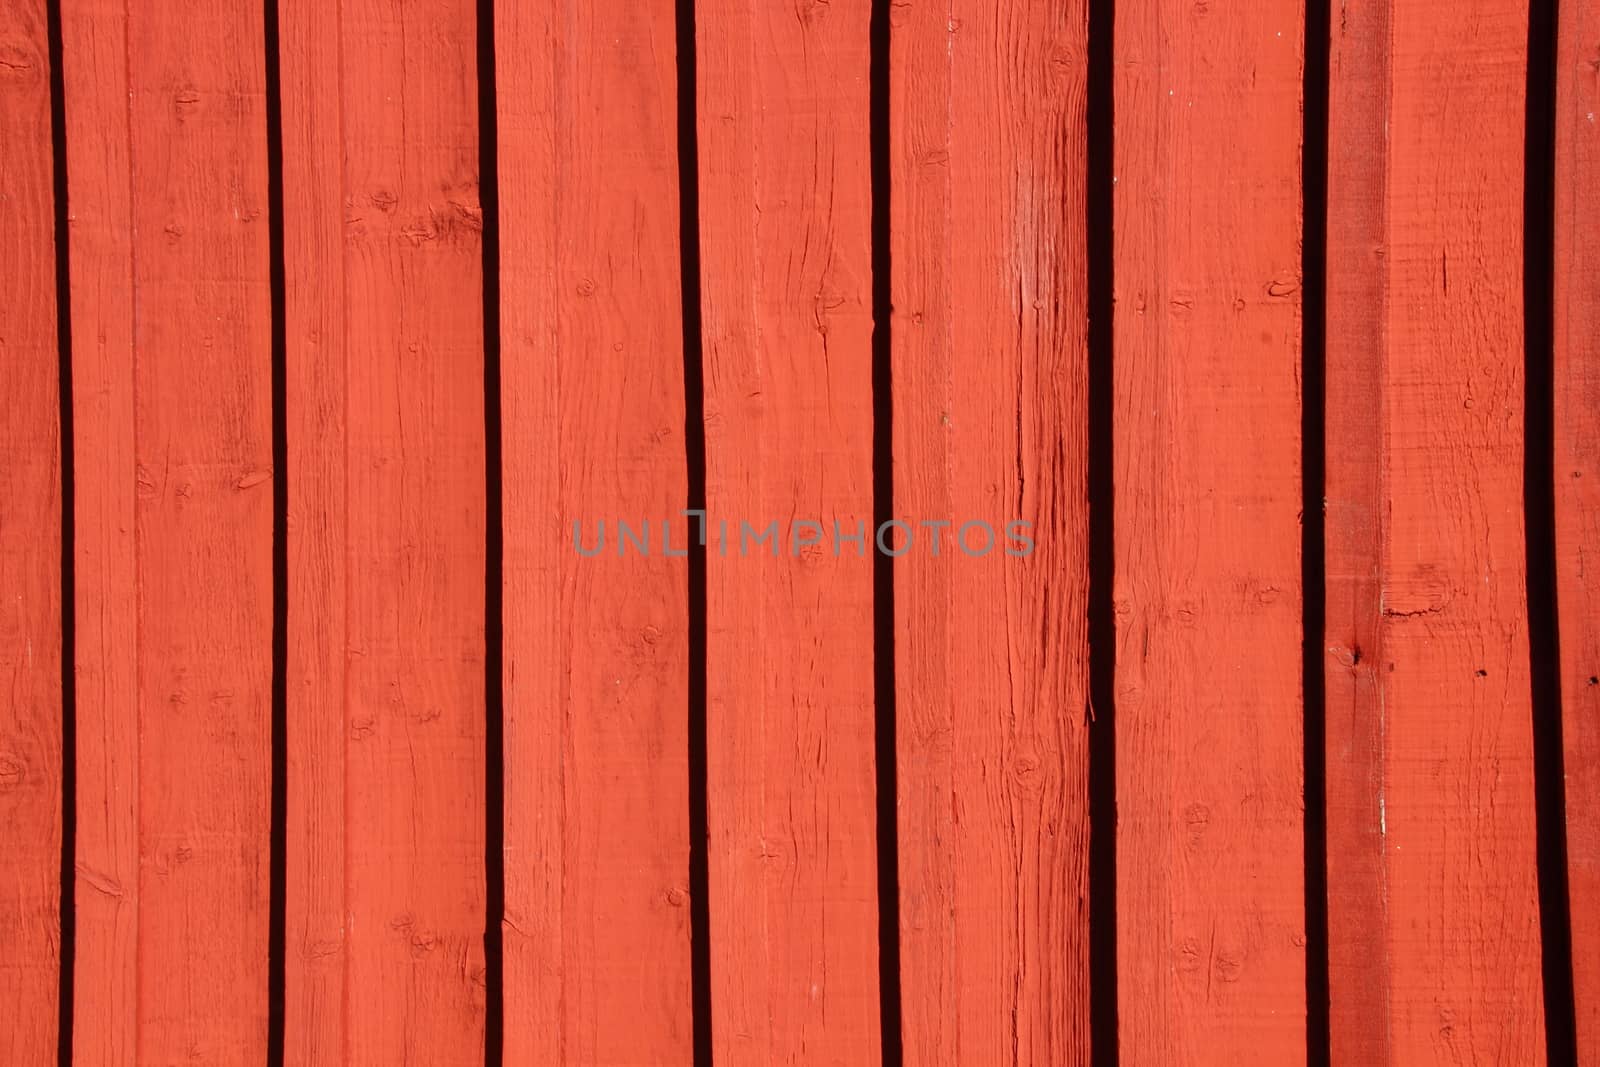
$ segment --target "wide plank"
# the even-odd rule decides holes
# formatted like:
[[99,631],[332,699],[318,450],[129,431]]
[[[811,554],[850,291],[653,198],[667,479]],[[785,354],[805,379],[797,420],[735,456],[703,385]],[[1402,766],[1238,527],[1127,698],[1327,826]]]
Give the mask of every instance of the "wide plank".
[[1333,16],[1330,140],[1327,378],[1328,616],[1326,622],[1330,1039],[1334,1063],[1544,1062],[1523,512],[1523,137],[1527,7],[1512,0],[1474,0],[1450,8],[1363,2]]
[[1124,1063],[1295,1065],[1306,1057],[1301,644],[1300,161],[1303,9],[1296,0],[1245,0],[1229,5],[1160,0],[1117,6],[1115,30],[1115,568],[1119,1025]]
[[871,205],[868,83],[871,4],[863,0],[785,6],[701,0],[697,6],[708,539],[707,744],[713,1036],[717,1058],[727,1062],[877,1062],[880,1057],[873,626]]
[[[344,364],[343,587],[343,689],[331,697],[343,709],[344,763],[345,1054],[351,1062],[481,1064],[485,1038],[485,569],[487,565],[482,272],[476,5],[468,0],[348,0],[338,8],[342,161],[339,199],[323,188],[314,206],[343,212],[341,275],[306,279],[306,285],[341,285],[343,333],[331,339],[331,356],[291,335],[289,383],[303,380],[299,359]],[[318,401],[315,392],[293,396],[289,427],[302,431],[303,462],[315,465],[318,444],[300,420]],[[319,314],[327,297],[291,291],[297,314]],[[338,516],[338,499],[324,498],[322,522]],[[318,710],[309,703],[298,707],[302,727]],[[285,212],[313,207],[287,198]],[[316,389],[335,387],[338,371]]]
[[260,1059],[266,1055],[272,588],[272,394],[263,10],[236,0],[210,0],[188,8],[85,6],[64,11],[77,474],[78,760],[78,916],[74,1035],[79,1062]]
[[[688,749],[688,578],[685,558],[667,554],[661,523],[673,523],[673,553],[684,552],[687,479],[679,243],[675,13],[669,0],[581,5],[536,2],[496,5],[500,252],[504,577],[504,1061],[508,1064],[688,1063],[691,1059]],[[617,522],[648,528],[648,555],[633,542],[621,553]],[[592,557],[578,553],[576,537],[590,550],[603,523],[606,548]]]
[[891,32],[894,495],[896,513],[913,521],[917,541],[896,567],[895,635],[898,741],[901,985],[905,1058],[910,1065],[1089,1063],[1087,308],[1087,6],[1082,2],[991,5],[959,1],[952,6],[906,5],[895,10]]

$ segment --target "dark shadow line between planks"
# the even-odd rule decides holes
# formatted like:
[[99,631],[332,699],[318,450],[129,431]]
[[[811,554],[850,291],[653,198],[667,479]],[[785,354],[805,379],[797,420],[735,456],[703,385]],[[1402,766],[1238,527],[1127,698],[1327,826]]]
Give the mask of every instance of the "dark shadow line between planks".
[[1119,1062],[1118,1014],[1115,670],[1116,666],[1115,575],[1114,184],[1115,156],[1114,0],[1087,0],[1086,235],[1088,322],[1087,488],[1089,556],[1088,620],[1090,721],[1088,762],[1089,816],[1089,990],[1091,1061],[1097,1067],[1114,1067]]
[[499,208],[497,75],[494,0],[476,0],[479,146],[479,191],[481,215],[483,367],[485,443],[485,586],[484,591],[485,749],[484,866],[485,884],[484,971],[485,1001],[484,1058],[486,1067],[499,1067],[504,1058],[504,976],[503,925],[505,913],[504,816],[504,604],[503,433],[501,365],[500,219]]
[[1562,708],[1556,568],[1554,381],[1554,213],[1558,0],[1531,0],[1529,7],[1524,162],[1524,370],[1525,380],[1523,493],[1537,840],[1536,844],[1547,1062],[1551,1064],[1576,1064],[1576,1022],[1569,909]]
[[61,829],[59,879],[58,1065],[70,1067],[72,1061],[76,923],[75,888],[77,745],[76,702],[75,492],[70,244],[61,0],[46,0],[46,13],[49,72],[58,365],[58,455],[60,464],[61,758]]
[[284,1063],[286,987],[288,728],[287,697],[288,574],[287,551],[288,482],[287,433],[287,325],[280,30],[277,0],[264,0],[265,99],[268,177],[269,276],[271,297],[271,374],[273,505],[272,557],[271,712],[267,1064],[278,1067]]
[[708,695],[707,656],[708,612],[706,530],[706,461],[701,280],[700,208],[697,98],[696,8],[694,0],[675,0],[675,25],[677,56],[677,151],[679,198],[679,234],[687,510],[700,513],[700,536],[689,545],[687,564],[689,675],[687,693],[689,876],[691,916],[691,988],[693,1061],[696,1067],[710,1067],[713,1057],[710,927],[707,711]]
[[[903,1062],[898,860],[897,703],[895,668],[895,583],[893,558],[879,550],[873,556],[875,734],[879,995],[882,1060],[885,1067],[899,1067]],[[872,0],[869,30],[869,115],[872,295],[871,387],[874,418],[872,452],[874,530],[894,517],[893,463],[892,317],[893,313],[892,238],[891,39],[890,0]]]
[[1306,1050],[1308,1067],[1331,1067],[1331,1039],[1327,859],[1326,691],[1323,658],[1326,611],[1326,521],[1325,512],[1326,434],[1326,338],[1331,49],[1331,0],[1306,0],[1302,154],[1302,351],[1301,390],[1302,478],[1301,533],[1303,741],[1305,983],[1306,999]]

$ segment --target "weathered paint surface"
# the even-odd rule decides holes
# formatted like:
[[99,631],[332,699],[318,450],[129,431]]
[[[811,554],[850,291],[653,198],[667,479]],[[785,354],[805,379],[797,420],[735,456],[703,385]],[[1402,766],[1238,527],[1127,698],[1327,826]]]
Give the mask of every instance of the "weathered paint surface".
[[1306,1057],[1305,945],[1303,905],[1300,483],[1300,158],[1303,8],[1293,0],[1254,0],[1225,6],[1161,0],[1146,5],[1118,4],[1116,21],[1115,469],[1119,1029],[1124,1062],[1144,1064],[1295,1064]]
[[[879,1062],[877,868],[875,844],[873,559],[834,537],[872,524],[871,259],[867,47],[871,5],[865,0],[788,6],[704,0],[698,6],[699,103],[707,505],[714,526],[708,548],[707,730],[712,1034],[721,1062]],[[760,530],[778,521],[777,544],[745,551],[744,523]],[[736,525],[723,552],[723,520]]]
[[[502,249],[501,253],[505,655],[505,1063],[689,1063],[692,1037],[688,879],[688,588],[685,559],[664,556],[657,522],[676,520],[678,552],[685,546],[680,511],[687,503],[680,277],[673,8],[671,2],[577,5],[541,2],[496,5]],[[617,555],[615,522],[651,520],[654,553]],[[601,521],[608,527],[608,551],[588,560],[573,552],[573,523],[592,533]]]
[[[1296,0],[1115,3],[1114,500],[1089,499],[1087,144],[1088,9],[1082,2],[887,4],[888,56],[873,53],[871,2],[697,3],[695,84],[680,84],[678,5],[280,0],[275,55],[260,4],[209,0],[179,8],[85,0],[61,6],[63,99],[52,102],[46,3],[0,0],[0,824],[1,1049],[19,1064],[55,1057],[62,942],[71,935],[74,1063],[260,1062],[269,1048],[269,921],[283,907],[285,1062],[483,1062],[498,995],[505,1063],[689,1062],[694,1052],[692,937],[708,937],[710,1034],[719,1061],[876,1063],[895,1045],[912,1064],[1087,1062],[1090,985],[1088,545],[1092,508],[1115,509],[1118,1034],[1124,1063],[1300,1063],[1307,1054],[1301,639],[1310,628],[1324,662],[1330,1048],[1335,1064],[1545,1060],[1524,523],[1523,201],[1528,7],[1506,0],[1447,6],[1356,0],[1331,5],[1324,397],[1302,396],[1303,6]],[[1597,551],[1596,182],[1600,23],[1594,0],[1560,3],[1555,129],[1554,492],[1570,904],[1580,1057],[1600,1057],[1600,601],[1584,560]],[[707,828],[690,826],[690,590],[685,516],[700,406],[712,538],[707,557]],[[269,887],[274,518],[286,525],[286,886]],[[1301,414],[1321,402],[1326,426],[1326,617],[1304,618]],[[875,645],[874,561],[837,532],[872,543],[875,476],[886,474],[918,545],[894,564],[893,660]],[[270,223],[283,224],[286,468],[274,469]],[[683,235],[698,237],[704,396],[685,396]],[[498,139],[499,274],[486,276],[479,166],[489,122]],[[878,818],[891,801],[898,834],[898,931],[880,931]],[[879,797],[875,692],[893,670],[898,796]],[[1031,522],[1032,553],[961,551],[961,522]],[[269,219],[268,87],[281,86],[283,218]],[[61,917],[62,784],[73,772],[75,913]],[[690,842],[706,833],[710,927],[691,930]],[[504,873],[503,989],[489,989],[484,924]],[[480,14],[493,12],[498,114],[480,114]],[[61,505],[73,507],[73,634],[63,634]],[[62,766],[63,659],[76,682],[76,767]],[[898,974],[902,1033],[883,1039],[879,974]],[[486,383],[485,294],[500,303],[499,380]],[[778,552],[739,553],[742,522],[780,525]],[[618,552],[616,521],[650,521],[654,552]],[[889,393],[873,396],[874,328],[891,330]],[[71,326],[70,413],[58,384],[57,307]],[[874,432],[892,404],[891,470],[874,470]],[[598,558],[573,552],[573,523],[613,537]],[[697,116],[698,158],[680,158],[679,113]],[[503,759],[504,809],[487,810],[491,758]],[[71,494],[59,470],[65,413],[74,431]],[[698,183],[699,219],[678,217],[682,177]],[[888,93],[888,136],[872,137],[873,93]],[[888,281],[893,312],[873,322],[874,286]],[[874,240],[888,240],[889,279],[874,278]],[[795,545],[793,521],[821,526],[816,545]],[[497,816],[505,852],[484,855]]]
[[[914,520],[918,546],[897,564],[895,644],[898,726],[903,1031],[908,1064],[1084,1064],[1089,1054],[1087,497],[1086,4],[908,6],[891,21],[894,484],[895,511]],[[1032,552],[1006,534],[1012,522],[1026,522]],[[984,522],[1001,536],[981,557],[985,533],[970,522]]]
[[190,7],[73,5],[63,13],[71,262],[77,524],[78,795],[75,1049],[81,1062],[257,1061],[265,1057],[268,1025],[269,825],[273,495],[267,147],[263,10],[259,4],[211,0]]
[[1544,1058],[1522,492],[1523,407],[1522,208],[1526,5],[1484,0],[1451,10],[1363,2],[1334,17],[1328,323],[1328,706],[1330,994],[1333,1062],[1412,1063],[1454,1059],[1538,1063]]

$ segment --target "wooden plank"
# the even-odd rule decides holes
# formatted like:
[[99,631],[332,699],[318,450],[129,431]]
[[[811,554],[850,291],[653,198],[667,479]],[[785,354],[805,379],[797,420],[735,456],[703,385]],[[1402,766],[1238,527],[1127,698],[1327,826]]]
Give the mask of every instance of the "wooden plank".
[[138,566],[136,536],[134,308],[127,13],[121,0],[92,0],[63,9],[62,24],[69,182],[73,397],[77,742],[75,945],[73,1020],[73,1062],[98,1067],[136,1062],[138,1021],[139,811],[140,806]]
[[[697,4],[708,534],[707,736],[713,1038],[719,1061],[876,1063],[880,1057],[873,670],[871,201],[868,91],[870,3],[860,0],[780,6],[706,0]],[[776,522],[776,554],[741,539],[747,523],[758,534]],[[863,536],[855,545],[836,542],[834,528]],[[719,534],[730,524],[726,555]]]
[[1123,1061],[1143,1064],[1300,1063],[1305,1061],[1300,534],[1300,157],[1303,8],[1291,0],[1251,0],[1226,6],[1162,0],[1117,8],[1115,32],[1116,102],[1115,401],[1119,1028]]
[[1385,351],[1388,335],[1388,155],[1373,149],[1373,135],[1387,120],[1391,76],[1389,42],[1391,0],[1350,0],[1331,13],[1326,261],[1325,507],[1324,726],[1331,1063],[1392,1063],[1387,1015],[1391,997],[1387,939],[1389,921],[1383,830],[1385,724],[1383,712],[1382,566]]
[[128,28],[135,334],[135,458],[139,652],[138,675],[140,777],[139,1048],[140,1058],[242,1060],[264,1056],[266,1029],[267,848],[270,745],[272,468],[263,36],[261,7],[238,0],[218,0],[192,9],[152,8],[131,12]]
[[[343,335],[331,356],[321,357],[298,337],[290,358],[344,363],[344,687],[324,698],[345,709],[344,765],[345,1055],[355,1062],[480,1064],[484,1053],[486,877],[484,859],[485,604],[486,530],[482,294],[475,6],[470,0],[432,0],[400,6],[384,0],[350,0],[340,8],[340,55]],[[331,524],[339,514],[332,476],[324,472],[320,485],[317,520]],[[322,315],[326,299],[295,292],[307,315]],[[317,207],[334,208],[331,188],[319,185]],[[307,438],[305,463],[318,464],[315,439]],[[318,395],[296,396],[309,415]],[[309,370],[296,366],[287,380],[297,384]],[[285,200],[285,212],[310,206]]]
[[1555,488],[1559,624],[1572,954],[1580,1062],[1600,1061],[1600,679],[1600,583],[1584,568],[1600,549],[1600,219],[1592,207],[1592,192],[1600,181],[1600,5],[1594,0],[1564,0],[1559,6],[1556,84],[1555,306],[1554,310]]
[[286,351],[285,412],[288,481],[286,714],[287,740],[284,1063],[292,1066],[344,1061],[347,1035],[346,748],[350,729],[346,663],[349,653],[347,557],[347,348],[345,327],[344,132],[341,57],[342,31],[338,4],[286,2],[279,4],[279,70],[282,109]]
[[[896,598],[903,1029],[907,1064],[1089,1062],[1087,721],[1088,717],[1086,110],[1087,7],[1033,0],[1002,8],[960,0],[952,8],[914,5],[896,9],[892,31],[895,488],[896,511],[919,521],[950,521],[939,556],[922,544],[898,565]],[[989,523],[1001,542],[979,558],[953,541],[972,521]],[[1013,521],[1027,522],[1032,551],[1003,535]]]
[[1332,158],[1366,156],[1365,173],[1334,169],[1330,186],[1328,426],[1330,544],[1345,537],[1337,572],[1330,552],[1330,589],[1352,590],[1345,617],[1328,617],[1331,985],[1334,1061],[1411,1063],[1440,1060],[1540,1063],[1544,1060],[1522,505],[1522,200],[1526,6],[1509,0],[1477,0],[1451,9],[1399,4],[1334,27],[1336,50],[1388,58],[1335,72]]
[[51,112],[51,73],[44,0],[0,0],[0,187],[0,291],[6,295],[0,321],[0,591],[0,692],[0,826],[6,827],[6,860],[0,867],[0,1000],[11,1023],[0,1029],[0,1059],[10,1063],[42,1063],[52,1059],[56,1046],[60,951],[60,886],[62,791],[61,471]]
[[[508,1063],[688,1063],[692,1057],[688,851],[688,604],[685,560],[664,555],[660,522],[673,521],[674,552],[683,552],[687,481],[679,251],[674,8],[668,0],[630,4],[560,5],[546,2],[495,5],[501,231],[505,763],[504,1059]],[[652,553],[617,554],[617,521],[649,522]],[[591,548],[602,521],[609,539],[604,553],[585,559],[573,549],[575,525]]]

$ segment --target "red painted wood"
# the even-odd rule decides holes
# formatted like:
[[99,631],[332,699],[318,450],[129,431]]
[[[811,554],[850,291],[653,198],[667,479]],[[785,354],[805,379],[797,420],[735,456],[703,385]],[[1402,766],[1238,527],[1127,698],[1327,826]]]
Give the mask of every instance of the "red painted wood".
[[[257,1062],[266,1055],[273,534],[265,62],[278,61],[283,93],[289,482],[286,1062],[480,1063],[485,1051],[485,474],[479,128],[496,122],[502,196],[505,1054],[508,1063],[688,1062],[691,1058],[686,497],[675,4],[495,4],[499,115],[478,114],[477,6],[469,0],[283,0],[280,54],[266,56],[261,5],[198,0],[198,7],[84,1],[63,9],[72,290],[77,738],[75,1063]],[[1544,1057],[1522,514],[1522,225],[1527,6],[1468,0],[1464,7],[1351,0],[1333,6],[1327,320],[1327,616],[1324,618],[1331,1039],[1334,1063],[1542,1062]],[[1087,1062],[1088,1037],[1085,7],[1026,1],[890,6],[895,509],[917,534],[896,568],[901,994],[911,1064]],[[1300,665],[1301,8],[1288,0],[1116,4],[1116,606],[1120,1056],[1141,1065],[1304,1062],[1305,1019]],[[709,547],[710,1023],[719,1060],[874,1063],[880,1060],[872,562],[870,3],[822,0],[782,8],[698,0],[699,158]],[[54,1055],[59,940],[61,516],[48,58],[43,0],[0,0],[0,1059],[46,1063]],[[1600,31],[1593,0],[1561,3],[1556,212],[1555,489],[1575,981],[1582,1055],[1600,1056],[1600,627],[1584,564],[1594,536],[1596,222],[1588,209],[1600,105]],[[926,521],[1030,522],[1033,553],[970,558]],[[778,524],[780,553],[740,555],[740,524]],[[618,520],[650,522],[652,553],[618,552]],[[820,523],[819,543],[796,553],[790,523]],[[573,547],[606,523],[607,549],[596,559]]]
[[[342,210],[343,334],[324,357],[303,335],[293,338],[291,383],[310,373],[299,361],[344,363],[344,581],[343,690],[329,697],[344,709],[345,1058],[353,1062],[481,1063],[485,1020],[484,732],[485,728],[485,427],[483,417],[482,222],[479,204],[475,5],[468,0],[436,0],[399,6],[380,0],[350,0],[340,7],[341,182],[337,202],[330,187],[318,186],[316,208]],[[328,297],[297,290],[288,297],[298,313],[318,314]],[[338,501],[331,491],[306,517],[312,524],[337,520]],[[317,409],[315,392],[292,398],[296,428]],[[317,439],[301,432],[300,445],[315,450]],[[300,223],[308,229],[327,225],[325,216]],[[310,206],[286,200],[286,213]],[[316,546],[314,524],[303,547]],[[302,722],[318,712],[307,703]]]
[[[882,1053],[879,1029],[872,574],[871,208],[868,81],[870,4],[862,0],[780,6],[702,0],[697,6],[701,177],[708,545],[708,781],[713,1037],[720,1061],[876,1063]],[[745,522],[758,531],[777,522],[777,553],[740,547]],[[862,529],[864,543],[835,550],[835,524],[848,535]],[[726,555],[720,534],[722,522],[730,524]]]
[[6,857],[0,868],[0,998],[9,1023],[0,1027],[0,1061],[39,1064],[52,1058],[56,1047],[60,933],[62,642],[61,617],[61,471],[49,58],[43,0],[0,0],[0,189],[0,292],[5,293],[0,319],[0,571],[0,773],[0,827],[5,827]]
[[1115,382],[1119,1028],[1123,1062],[1146,1064],[1291,1064],[1305,1061],[1305,941],[1303,906],[1300,525],[1300,154],[1303,10],[1292,0],[1254,0],[1226,6],[1164,0],[1146,5],[1119,5],[1116,15]]
[[66,18],[69,202],[73,216],[75,400],[83,462],[77,481],[80,639],[79,954],[75,1036],[84,1062],[259,1059],[266,1045],[272,497],[270,343],[262,11],[258,5],[215,0],[189,9],[75,10]]
[[[692,1057],[688,856],[688,587],[685,560],[664,555],[659,522],[674,519],[675,552],[686,546],[681,510],[687,501],[679,242],[674,8],[665,0],[623,5],[497,4],[496,29],[501,241],[505,704],[505,1063],[538,1064],[688,1063]],[[616,553],[617,520],[650,523],[651,555]],[[604,521],[608,550],[593,559],[574,551],[573,526],[581,522],[586,546]]]
[[[902,516],[952,522],[937,558],[926,541],[897,565],[896,636],[899,748],[902,991],[906,1061],[915,1064],[1088,1063],[1087,520],[1086,6],[1026,2],[1008,8],[961,2],[950,9],[913,6],[895,12],[892,36],[895,503]],[[981,520],[1000,532],[1018,520],[1029,523],[1034,549],[1027,557],[1008,555],[1009,537],[981,557],[968,557],[954,541],[964,523]]]
[[1336,53],[1358,57],[1353,68],[1336,67],[1332,107],[1335,158],[1361,161],[1331,173],[1328,382],[1329,534],[1340,555],[1330,554],[1330,609],[1328,639],[1329,714],[1330,988],[1335,1060],[1408,1063],[1446,1059],[1544,1062],[1522,515],[1522,190],[1526,6],[1504,0],[1478,0],[1461,8],[1367,7],[1334,31]]
[[1391,0],[1350,0],[1331,15],[1327,244],[1325,518],[1325,584],[1324,649],[1327,867],[1331,1054],[1334,1063],[1386,1063],[1392,1050],[1386,1019],[1392,996],[1387,958],[1388,898],[1382,827],[1385,740],[1382,569],[1385,354],[1388,336],[1388,157],[1372,138],[1387,120],[1392,73],[1388,51]]
[[1555,246],[1555,475],[1558,594],[1569,875],[1569,908],[1580,1061],[1600,1060],[1600,585],[1585,566],[1600,550],[1600,222],[1592,206],[1592,191],[1600,181],[1600,3],[1591,0],[1565,0],[1560,4],[1557,64]]
[[129,77],[125,5],[111,0],[96,0],[62,10],[67,147],[73,391],[77,757],[73,1063],[107,1067],[135,1062],[138,1040],[139,812],[140,808],[138,566],[136,524],[133,240],[131,202]]
[[[287,746],[284,1054],[286,1065],[338,1064],[347,1058],[350,1008],[373,1003],[371,989],[346,996],[351,898],[347,892],[347,748],[351,734],[347,662],[350,655],[350,593],[348,546],[349,366],[345,305],[347,295],[344,160],[346,134],[342,60],[343,32],[338,5],[293,0],[278,7],[280,97],[282,110],[286,353],[285,419],[288,471],[286,677]],[[381,915],[365,916],[380,925]]]

